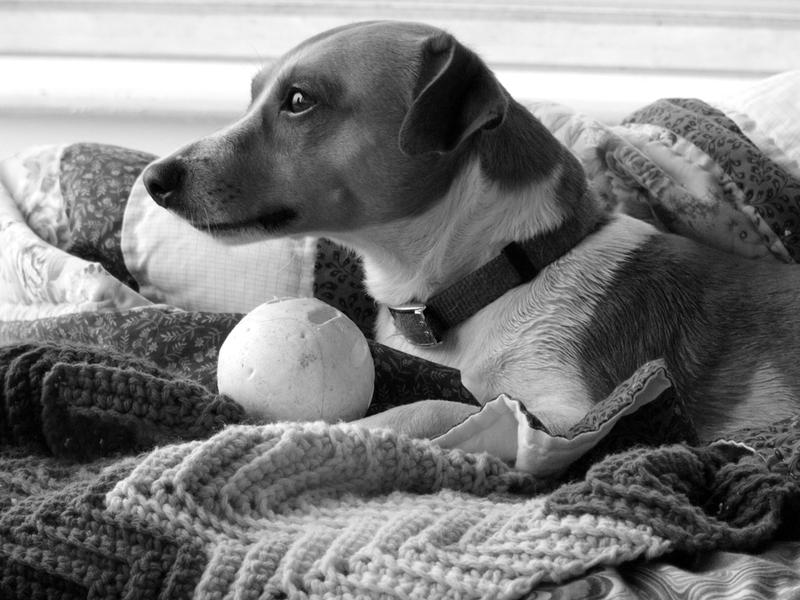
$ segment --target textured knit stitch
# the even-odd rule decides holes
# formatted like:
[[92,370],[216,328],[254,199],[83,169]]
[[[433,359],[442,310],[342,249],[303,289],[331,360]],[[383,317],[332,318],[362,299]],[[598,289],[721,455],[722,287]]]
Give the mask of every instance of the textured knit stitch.
[[[190,538],[152,529],[142,521],[119,519],[103,510],[104,496],[109,487],[132,468],[132,461],[121,461],[91,474],[73,467],[71,476],[60,472],[61,486],[41,493],[33,493],[0,513],[0,539],[4,540],[0,554],[0,598],[50,598],[121,598],[125,597],[178,599],[191,597],[206,561],[200,545]],[[52,462],[44,461],[42,468],[56,470]],[[34,513],[37,518],[34,526],[29,519]],[[4,471],[8,465],[0,460]]]
[[[595,464],[580,480],[552,489],[556,482],[537,480],[492,457],[442,449],[426,441],[345,425],[279,423],[266,426],[233,425],[208,435],[242,416],[239,407],[197,385],[169,374],[150,363],[93,347],[22,344],[0,349],[6,445],[0,449],[0,598],[335,598],[519,598],[543,582],[559,582],[599,566],[657,557],[669,552],[753,548],[795,525],[800,490],[790,468],[797,460],[798,421],[789,419],[762,433],[742,432],[738,439],[752,443],[759,454],[739,443],[719,443],[697,448],[681,445],[628,450]],[[39,445],[60,456],[91,458],[167,444],[141,457],[101,458],[82,466],[22,453],[20,432],[38,436]],[[783,448],[784,460],[767,460],[772,449]]]
[[[155,451],[107,495],[109,511],[127,519],[134,515],[161,529],[177,528],[205,542],[210,564],[200,583],[202,598],[242,594],[256,586],[295,597],[454,597],[510,597],[544,579],[560,580],[596,562],[659,555],[669,547],[669,541],[653,535],[647,526],[632,527],[618,519],[588,515],[559,521],[544,512],[544,498],[512,494],[511,490],[537,490],[537,482],[493,458],[450,451],[386,432],[369,432],[353,426],[316,423],[229,428],[205,442],[172,446]],[[576,532],[571,549],[555,537],[572,529]]]
[[800,496],[796,481],[738,444],[717,444],[700,448],[677,446],[634,450],[610,456],[590,469],[584,478],[545,494],[549,484],[515,471],[493,457],[444,450],[428,442],[347,425],[281,423],[267,426],[230,426],[208,439],[161,447],[142,457],[97,460],[86,465],[61,463],[52,458],[25,456],[17,449],[0,448],[0,597],[5,598],[299,598],[520,598],[541,582],[565,580],[595,567],[660,556],[673,551],[749,548],[774,538],[785,527]]
[[646,449],[638,449],[613,457],[590,469],[585,481],[562,487],[550,497],[548,507],[556,513],[573,513],[578,511],[624,518],[634,523],[648,524],[657,533],[678,543],[689,551],[709,550],[721,546],[746,549],[752,546],[754,540],[764,539],[777,530],[780,524],[783,503],[797,491],[797,485],[779,474],[766,471],[764,461],[743,452],[735,463],[730,464],[730,454],[721,448],[694,449],[683,446],[666,446],[657,455]]
[[266,597],[512,598],[521,596],[542,581],[561,581],[596,566],[659,556],[669,551],[753,547],[774,535],[780,523],[782,505],[799,494],[796,486],[767,469],[765,463],[746,450],[721,447],[695,449],[681,446],[634,450],[610,457],[591,469],[583,481],[562,486],[548,495],[530,496],[544,485],[492,458],[442,450],[428,443],[383,432],[368,432],[353,426],[313,424],[230,427],[206,441],[156,449],[107,495],[108,510],[122,519],[141,518],[158,529],[185,532],[203,542],[209,562],[198,588],[200,597],[219,597],[265,593]]
[[90,346],[42,344],[0,346],[0,432],[11,442],[45,449],[53,454],[75,458],[91,458],[120,452],[141,451],[169,442],[206,437],[228,423],[241,422],[245,416],[241,407],[226,397],[213,394],[197,383],[176,377],[147,361]]

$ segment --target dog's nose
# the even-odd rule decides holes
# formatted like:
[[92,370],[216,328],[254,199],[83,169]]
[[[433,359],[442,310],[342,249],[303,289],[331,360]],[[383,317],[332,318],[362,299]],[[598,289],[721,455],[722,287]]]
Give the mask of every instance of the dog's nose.
[[175,206],[186,177],[186,168],[178,159],[164,159],[150,164],[146,169],[143,175],[143,182],[148,192],[157,204],[165,208],[171,208]]

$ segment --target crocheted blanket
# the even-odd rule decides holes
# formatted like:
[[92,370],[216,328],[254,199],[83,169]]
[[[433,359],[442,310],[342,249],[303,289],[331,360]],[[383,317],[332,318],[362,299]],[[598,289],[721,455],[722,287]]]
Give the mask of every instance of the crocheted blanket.
[[[0,597],[314,597],[517,598],[606,566],[716,550],[756,551],[777,539],[799,540],[798,418],[705,444],[694,438],[660,361],[643,366],[566,436],[551,436],[522,414],[527,433],[543,450],[544,464],[558,464],[552,475],[534,475],[520,459],[507,461],[487,453],[470,453],[381,431],[318,423],[250,424],[236,404],[215,393],[214,366],[219,345],[241,316],[240,307],[224,312],[187,293],[196,282],[181,280],[182,304],[171,307],[169,283],[182,276],[180,266],[158,280],[156,266],[140,247],[133,261],[125,237],[135,178],[150,157],[126,150],[85,144],[34,152],[0,169],[6,193],[0,199],[0,477]],[[796,254],[797,177],[784,161],[752,145],[724,115],[698,101],[672,101],[641,111],[620,128],[607,128],[546,105],[532,109],[583,160],[597,193],[609,202],[673,230],[748,256],[774,255],[790,261]],[[359,264],[339,248],[321,239],[309,245],[273,248],[295,279],[266,282],[252,297],[289,285],[342,307],[367,332],[375,311],[359,288]],[[454,371],[372,344],[377,386],[371,411],[429,396],[473,402]],[[741,151],[741,160],[714,159],[717,149],[725,156]],[[513,400],[497,399],[513,413]],[[48,204],[55,189],[61,203]]]
[[[370,431],[349,424],[285,423],[258,426],[243,424],[240,407],[189,380],[171,377],[157,366],[90,348],[27,344],[7,347],[1,357],[4,401],[3,450],[0,454],[0,589],[4,598],[71,597],[114,598],[137,594],[141,598],[313,597],[517,598],[545,582],[560,582],[601,565],[659,557],[668,553],[755,548],[778,536],[796,536],[800,482],[796,478],[798,420],[782,423],[770,432],[742,432],[741,443],[640,447],[608,456],[566,482],[537,478],[487,454],[471,454],[380,430]],[[62,462],[51,455],[81,457],[81,462]],[[158,445],[143,456],[130,452]]]

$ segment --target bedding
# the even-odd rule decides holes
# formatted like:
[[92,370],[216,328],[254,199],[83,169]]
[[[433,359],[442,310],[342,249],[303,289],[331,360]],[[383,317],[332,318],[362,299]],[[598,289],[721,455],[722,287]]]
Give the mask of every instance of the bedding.
[[[341,309],[369,336],[375,312],[356,257],[329,240],[308,238],[226,246],[193,230],[149,202],[138,177],[151,155],[92,143],[30,149],[0,164],[0,598],[71,597],[491,597],[504,598],[731,597],[744,590],[753,597],[792,596],[800,590],[800,534],[797,517],[800,500],[800,421],[794,418],[718,440],[699,440],[673,392],[662,361],[645,363],[566,435],[552,435],[513,398],[501,396],[437,440],[414,440],[385,431],[367,431],[347,423],[251,423],[237,404],[216,392],[215,367],[219,345],[245,312],[273,296],[313,295]],[[641,109],[617,126],[605,125],[560,106],[543,103],[529,107],[583,162],[592,187],[610,211],[625,211],[662,228],[756,260],[796,261],[800,254],[799,73],[786,73],[715,105],[695,99],[664,99]],[[455,370],[406,355],[369,340],[377,372],[371,412],[426,397],[475,403]]]

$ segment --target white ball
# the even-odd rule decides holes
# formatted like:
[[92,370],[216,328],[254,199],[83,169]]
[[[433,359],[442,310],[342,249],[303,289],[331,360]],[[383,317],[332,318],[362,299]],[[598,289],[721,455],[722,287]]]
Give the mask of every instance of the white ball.
[[370,403],[374,387],[374,365],[366,338],[352,321],[342,313],[329,305],[314,298],[292,298],[275,300],[258,306],[242,318],[226,338],[219,351],[217,376],[219,391],[241,404],[250,417],[271,421],[302,421],[323,420],[329,422],[353,420],[364,416]]

